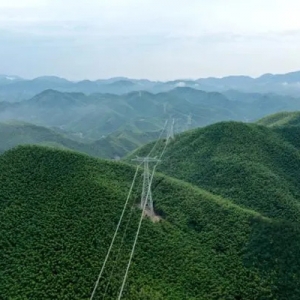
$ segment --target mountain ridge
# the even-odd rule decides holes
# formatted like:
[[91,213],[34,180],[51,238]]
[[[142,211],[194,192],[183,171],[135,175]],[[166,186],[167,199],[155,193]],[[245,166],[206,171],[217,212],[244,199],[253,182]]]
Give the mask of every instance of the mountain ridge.
[[283,111],[283,112],[278,113],[267,116],[257,121],[258,124],[267,126],[271,127],[282,126],[300,126],[300,111],[291,112],[287,112]]
[[0,148],[0,153],[20,145],[42,145],[50,147],[67,149],[87,154],[96,157],[111,159],[122,157],[126,154],[144,143],[155,139],[160,134],[156,132],[152,133],[136,134],[130,131],[122,132],[117,132],[95,141],[87,141],[79,136],[74,135],[56,128],[48,128],[18,121],[12,121],[4,123],[0,123],[0,139],[3,141]]
[[258,92],[265,93],[274,92],[285,95],[292,95],[297,96],[300,89],[300,71],[296,71],[283,74],[264,74],[258,77],[253,77],[242,75],[232,75],[219,78],[215,77],[202,78],[191,80],[153,81],[145,79],[132,79],[124,77],[118,77],[107,79],[90,80],[72,81],[55,76],[43,76],[28,80],[20,78],[17,80],[4,80],[10,76],[2,76],[0,79],[0,100],[6,100],[14,102],[30,98],[46,89],[50,88],[59,90],[63,92],[83,92],[88,94],[97,93],[108,93],[121,94],[133,91],[147,90],[154,93],[168,91],[178,86],[188,86],[197,89],[201,89],[207,91],[224,91],[232,89],[236,89],[245,92]]
[[[300,191],[298,187],[297,179],[300,174],[300,153],[294,140],[299,132],[292,132],[288,130],[277,131],[261,125],[236,122],[223,122],[179,134],[169,145],[166,150],[166,157],[158,168],[160,172],[189,182],[214,193],[233,200],[240,205],[254,209],[266,216],[278,219],[288,219],[294,222],[299,222],[297,210],[300,214]],[[136,155],[144,156],[153,145],[149,144],[138,149],[131,154],[126,159]],[[158,150],[163,147],[163,141],[160,141]]]

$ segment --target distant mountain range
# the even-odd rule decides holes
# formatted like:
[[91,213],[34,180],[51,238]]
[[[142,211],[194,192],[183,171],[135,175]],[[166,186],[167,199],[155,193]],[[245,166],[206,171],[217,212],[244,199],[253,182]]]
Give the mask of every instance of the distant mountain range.
[[50,90],[46,90],[30,99],[16,103],[0,102],[0,122],[6,122],[12,120],[27,122],[41,126],[54,127],[71,135],[76,139],[80,138],[86,142],[95,141],[116,132],[131,132],[128,136],[135,136],[147,133],[151,136],[157,137],[155,133],[162,129],[166,120],[175,118],[175,132],[181,132],[191,128],[199,127],[221,121],[231,120],[244,121],[252,121],[273,113],[284,111],[300,110],[300,99],[291,97],[271,94],[249,94],[237,92],[220,93],[216,92],[207,92],[185,87],[165,92],[154,94],[145,91],[128,93],[123,95],[103,94],[96,94],[86,95],[82,93],[69,93]]
[[[300,181],[300,72],[280,75],[266,74],[258,78],[243,76],[162,82],[129,79],[121,77],[104,80],[72,82],[62,78],[47,76],[29,80],[14,76],[0,75],[0,270],[0,299],[29,299],[89,299],[95,281],[100,278],[96,298],[116,299],[130,256],[132,260],[122,299],[180,300],[185,299],[283,299],[300,300]],[[141,221],[140,201],[145,178],[141,165],[135,165],[131,159],[137,156],[162,158],[156,167],[145,165],[145,170],[154,170],[146,193],[151,192],[155,217]],[[173,139],[166,139],[166,120],[175,122]],[[102,276],[98,277],[101,264],[105,259],[107,263]],[[114,159],[119,161],[111,161],[94,157]]]
[[[265,75],[255,79],[243,76],[232,76],[219,79],[213,78],[194,80],[180,80],[165,82],[157,82],[146,80],[137,80],[120,77],[105,80],[72,82],[65,79],[51,76],[40,77],[32,80],[26,80],[16,76],[0,75],[0,133],[1,143],[0,152],[20,144],[47,144],[75,150],[95,156],[110,158],[122,157],[134,149],[156,139],[167,120],[175,119],[174,133],[182,132],[192,128],[201,127],[221,121],[234,121],[253,122],[268,115],[284,111],[288,112],[300,110],[300,99],[292,95],[298,88],[297,79],[300,83],[300,71],[283,75]],[[280,86],[287,89],[289,95],[279,94],[275,87]],[[270,89],[273,93],[262,93],[258,90]]]
[[208,91],[220,91],[235,90],[245,92],[249,92],[268,93],[272,92],[281,94],[298,96],[300,89],[300,71],[283,74],[266,74],[256,78],[245,76],[231,76],[220,78],[202,78],[195,80],[177,80],[164,82],[160,81],[153,81],[142,79],[131,79],[123,77],[92,81],[86,80],[76,82],[53,76],[46,76],[40,77],[30,80],[24,79],[17,76],[0,75],[0,101],[14,102],[28,99],[41,92],[48,89],[52,89],[63,92],[81,92],[86,94],[99,93],[110,93],[118,95],[135,91],[147,91],[153,93],[165,92],[173,89],[177,87],[188,87]]

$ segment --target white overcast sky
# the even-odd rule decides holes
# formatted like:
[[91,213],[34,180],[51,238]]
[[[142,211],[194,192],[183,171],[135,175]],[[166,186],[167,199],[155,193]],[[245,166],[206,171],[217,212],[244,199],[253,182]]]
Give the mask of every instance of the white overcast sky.
[[263,73],[283,73],[300,69],[300,0],[294,0],[77,0],[0,0],[0,74],[18,75],[28,78],[44,75],[55,75],[72,79],[93,79],[120,76],[165,80],[177,78],[194,78],[243,74],[253,76],[257,76]]

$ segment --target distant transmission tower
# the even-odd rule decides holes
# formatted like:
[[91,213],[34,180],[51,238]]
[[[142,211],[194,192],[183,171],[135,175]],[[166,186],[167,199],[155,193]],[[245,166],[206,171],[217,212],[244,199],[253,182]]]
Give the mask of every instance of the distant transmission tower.
[[192,118],[191,114],[188,115],[187,126],[187,130],[189,130],[191,126],[192,122]]
[[164,108],[164,112],[166,115],[167,111],[167,102],[166,102],[163,104]]
[[151,186],[153,177],[152,174],[149,169],[149,163],[156,163],[160,162],[160,160],[156,158],[146,157],[138,157],[132,160],[134,161],[143,163],[144,168],[143,179],[143,185],[142,190],[141,201],[140,205],[141,209],[145,209],[145,211],[151,215],[154,215],[153,201],[152,197]]
[[174,117],[171,121],[170,119],[168,123],[167,140],[172,139],[174,139],[174,128],[175,120]]

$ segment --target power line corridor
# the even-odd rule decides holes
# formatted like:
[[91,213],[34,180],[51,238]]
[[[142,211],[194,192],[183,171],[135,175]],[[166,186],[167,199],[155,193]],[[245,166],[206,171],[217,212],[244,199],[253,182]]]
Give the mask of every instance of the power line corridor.
[[[127,265],[120,290],[119,291],[117,299],[120,300],[122,297],[128,276],[129,271],[138,239],[143,219],[147,210],[148,215],[154,215],[154,211],[151,187],[156,168],[160,162],[165,152],[170,139],[174,139],[174,127],[175,119],[172,120],[167,120],[165,123],[158,140],[146,157],[138,157],[132,160],[138,162],[134,176],[126,199],[115,231],[103,263],[92,292],[90,300],[94,299],[98,287],[109,257],[110,256],[121,224],[130,198],[141,166],[143,165],[143,182],[140,207],[141,213],[137,229]],[[129,223],[132,214],[130,214],[121,243],[114,265],[111,272],[104,293],[102,300],[105,298],[112,275],[116,265]],[[167,128],[165,145],[159,156],[159,158],[150,156],[154,151],[166,129]],[[154,163],[152,170],[150,172],[149,163]]]

